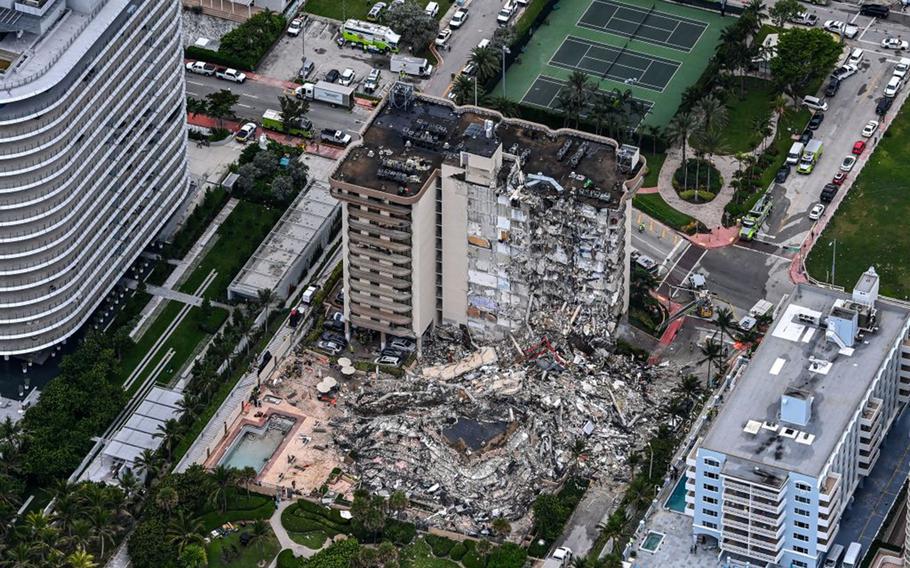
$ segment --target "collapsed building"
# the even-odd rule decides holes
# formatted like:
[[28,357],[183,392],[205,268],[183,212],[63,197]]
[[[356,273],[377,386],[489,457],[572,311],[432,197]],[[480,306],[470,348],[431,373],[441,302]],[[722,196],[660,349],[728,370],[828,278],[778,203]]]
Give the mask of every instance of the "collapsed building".
[[354,466],[368,487],[381,494],[401,489],[434,512],[435,524],[466,531],[479,530],[495,515],[521,520],[539,491],[557,486],[573,469],[593,478],[625,479],[625,458],[655,427],[660,406],[652,396],[657,372],[610,353],[618,322],[628,303],[631,195],[640,183],[643,164],[635,147],[619,146],[614,140],[568,129],[552,131],[540,125],[415,94],[409,85],[398,83],[373,119],[360,144],[349,149],[329,179],[332,193],[342,204],[346,333],[358,328],[378,332],[384,344],[389,335],[416,338],[421,362],[402,379],[371,379],[347,400],[346,419],[335,421],[335,444],[355,458]]

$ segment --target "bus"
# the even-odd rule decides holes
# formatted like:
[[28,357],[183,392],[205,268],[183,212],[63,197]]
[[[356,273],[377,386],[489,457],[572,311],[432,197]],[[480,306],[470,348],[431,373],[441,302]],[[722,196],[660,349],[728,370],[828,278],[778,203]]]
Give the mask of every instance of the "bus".
[[770,195],[764,194],[756,203],[742,221],[739,236],[740,240],[752,240],[757,234],[761,227],[767,219],[772,209],[772,200]]
[[286,129],[280,113],[281,112],[268,108],[262,116],[261,125],[264,128],[292,135],[310,138],[313,136],[313,125],[309,119],[303,118],[297,121],[297,124],[290,125]]
[[360,46],[366,50],[398,53],[398,44],[401,36],[388,27],[373,23],[348,18],[341,27],[341,36],[345,43],[349,43]]

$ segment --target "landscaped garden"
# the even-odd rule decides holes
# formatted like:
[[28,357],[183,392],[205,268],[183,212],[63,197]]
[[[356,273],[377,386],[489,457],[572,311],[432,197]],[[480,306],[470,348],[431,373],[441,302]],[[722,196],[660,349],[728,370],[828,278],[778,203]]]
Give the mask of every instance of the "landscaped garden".
[[723,180],[717,168],[711,163],[705,160],[696,158],[689,158],[684,166],[680,166],[673,175],[673,186],[681,199],[693,203],[705,203],[713,200],[722,188]]
[[809,275],[821,281],[830,281],[834,246],[829,244],[836,240],[836,262],[834,284],[851,289],[863,272],[873,265],[880,276],[880,292],[884,295],[905,300],[910,299],[910,233],[904,223],[910,216],[910,161],[906,160],[910,152],[910,115],[903,109],[887,129],[859,175],[856,179],[809,255],[806,264]]

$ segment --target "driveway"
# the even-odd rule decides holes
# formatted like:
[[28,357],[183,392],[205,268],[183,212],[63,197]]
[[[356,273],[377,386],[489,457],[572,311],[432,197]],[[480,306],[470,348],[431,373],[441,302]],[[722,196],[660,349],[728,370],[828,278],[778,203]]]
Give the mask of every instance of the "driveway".
[[569,547],[577,558],[587,555],[601,531],[596,526],[614,510],[617,498],[605,489],[598,487],[591,487],[586,492],[567,523],[562,535],[556,542],[553,548],[562,547]]

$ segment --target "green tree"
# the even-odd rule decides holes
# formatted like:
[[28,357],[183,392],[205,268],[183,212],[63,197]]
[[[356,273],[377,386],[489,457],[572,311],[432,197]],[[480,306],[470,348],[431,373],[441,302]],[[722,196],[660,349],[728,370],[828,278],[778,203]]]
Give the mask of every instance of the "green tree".
[[392,543],[384,540],[377,548],[377,560],[380,566],[384,568],[396,568],[399,564],[399,555],[398,548]]
[[725,307],[718,310],[714,323],[720,333],[722,338],[725,336],[730,338],[731,340],[735,339],[733,332],[737,324],[734,313],[728,308]]
[[309,105],[308,101],[295,97],[281,96],[278,97],[280,108],[280,113],[283,131],[289,132],[291,128],[298,127],[309,110]]
[[66,562],[70,568],[97,568],[98,564],[94,561],[94,557],[83,548],[79,547],[68,556],[67,555]]
[[88,514],[87,519],[91,526],[93,535],[100,549],[99,557],[104,558],[106,544],[113,544],[118,531],[114,521],[113,517],[109,511],[99,507],[94,509]]
[[463,74],[458,74],[452,84],[451,91],[454,96],[454,101],[456,105],[474,104],[475,88],[475,79]]
[[390,495],[388,503],[388,509],[395,514],[396,517],[399,517],[401,513],[407,509],[409,505],[409,500],[403,491],[397,490]]
[[179,496],[176,490],[172,487],[162,487],[157,493],[155,500],[155,505],[169,516],[170,516],[179,502]]
[[258,475],[256,471],[253,467],[247,466],[237,471],[235,478],[235,482],[240,487],[245,488],[247,496],[250,497],[250,488],[255,482]]
[[384,23],[401,34],[400,43],[405,43],[412,46],[414,52],[420,52],[432,42],[438,33],[439,25],[436,19],[425,12],[422,5],[413,0],[407,0],[400,3],[393,3],[386,11],[384,15]]
[[820,29],[800,29],[794,28],[782,32],[777,47],[777,55],[771,59],[770,66],[772,76],[777,87],[794,99],[799,98],[808,85],[827,74],[840,57],[842,47],[832,35]]
[[527,551],[514,543],[510,542],[506,542],[493,550],[489,554],[487,566],[493,568],[523,568],[527,559]]
[[769,16],[778,28],[783,28],[784,24],[802,13],[804,9],[798,0],[779,0],[769,9]]
[[[697,125],[696,116],[689,112],[682,112],[674,116],[669,123],[667,127],[666,132],[668,138],[672,144],[680,144],[682,151],[682,162],[684,166],[687,161],[687,145],[689,137]],[[687,180],[688,168],[684,169],[684,189],[688,188]]]
[[500,73],[500,52],[491,46],[486,46],[482,47],[476,47],[472,50],[469,58],[469,62],[474,65],[476,79],[483,84],[495,77]]
[[562,531],[564,522],[568,518],[569,512],[556,495],[548,494],[541,494],[535,500],[532,508],[533,510],[534,521],[537,533],[540,537],[548,541],[552,541],[559,537]]
[[484,106],[500,112],[504,117],[509,118],[519,117],[520,113],[520,109],[518,103],[504,96],[489,96],[484,99]]
[[186,546],[185,546],[179,557],[179,561],[181,568],[206,568],[208,565],[208,561],[206,551],[201,545],[195,544],[191,544]]
[[188,512],[181,509],[177,511],[170,521],[166,532],[168,543],[177,547],[178,552],[182,552],[186,546],[194,544],[202,544],[204,541],[204,534],[202,522],[192,517]]
[[149,486],[152,480],[160,473],[162,465],[160,458],[155,451],[148,449],[144,449],[137,459],[133,462],[138,470],[144,473],[146,486]]
[[699,364],[703,363],[707,363],[707,384],[713,387],[712,374],[712,366],[719,368],[723,359],[723,343],[712,338],[706,338],[704,345],[700,346],[700,350],[702,357],[698,362]]
[[169,461],[171,459],[173,451],[177,444],[181,429],[178,420],[172,418],[167,420],[163,423],[158,425],[157,431],[152,437],[160,437],[164,439],[162,445]]
[[510,534],[512,529],[510,523],[504,517],[500,516],[493,520],[491,526],[494,533],[501,538],[505,538]]
[[258,546],[259,551],[261,556],[265,550],[263,548],[266,541],[271,534],[271,530],[267,522],[261,519],[256,519],[252,526],[250,534],[252,542],[255,542]]
[[220,512],[226,511],[227,507],[227,500],[229,489],[233,484],[236,470],[219,464],[211,473],[213,484],[209,496],[210,503],[218,506]]
[[235,118],[233,108],[239,101],[239,96],[226,89],[221,90],[207,94],[206,97],[206,112],[211,116],[217,120],[219,129],[224,129],[224,119],[229,118]]
[[557,105],[564,115],[565,124],[572,123],[577,127],[581,115],[586,109],[594,93],[594,86],[585,73],[577,70],[571,73],[566,84],[559,92],[557,96]]

